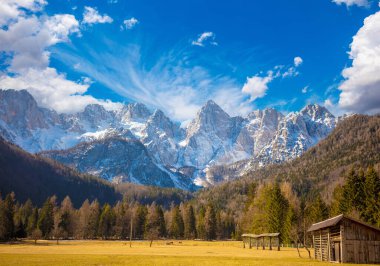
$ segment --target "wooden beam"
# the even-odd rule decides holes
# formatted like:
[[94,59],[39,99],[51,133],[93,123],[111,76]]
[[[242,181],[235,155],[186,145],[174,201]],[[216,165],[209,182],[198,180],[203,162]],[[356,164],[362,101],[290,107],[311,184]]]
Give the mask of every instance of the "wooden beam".
[[249,249],[253,248],[252,247],[252,242],[251,244],[252,239],[253,238],[249,237]]
[[330,238],[330,229],[328,232],[327,238],[328,237],[327,241],[328,251],[327,249],[328,253],[328,261],[331,261],[331,254],[330,247],[331,249]]
[[269,237],[269,250],[272,250],[272,240],[271,242],[272,238],[273,237]]

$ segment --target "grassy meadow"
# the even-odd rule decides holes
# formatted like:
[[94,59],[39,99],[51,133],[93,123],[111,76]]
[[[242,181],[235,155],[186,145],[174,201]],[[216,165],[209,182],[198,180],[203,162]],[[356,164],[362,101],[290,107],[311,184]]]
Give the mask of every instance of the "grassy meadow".
[[155,241],[151,248],[148,241],[136,241],[132,242],[132,247],[129,246],[129,242],[115,241],[60,241],[58,246],[55,241],[38,241],[37,245],[32,241],[13,244],[0,244],[0,265],[4,266],[11,265],[34,265],[38,266],[49,265],[141,265],[279,265],[283,266],[292,265],[332,265],[329,263],[324,263],[308,259],[306,250],[300,250],[303,258],[299,258],[296,249],[290,248],[285,248],[280,251],[261,250],[242,248],[242,242],[232,241],[207,242],[205,241],[173,241],[173,245],[167,245],[167,241]]

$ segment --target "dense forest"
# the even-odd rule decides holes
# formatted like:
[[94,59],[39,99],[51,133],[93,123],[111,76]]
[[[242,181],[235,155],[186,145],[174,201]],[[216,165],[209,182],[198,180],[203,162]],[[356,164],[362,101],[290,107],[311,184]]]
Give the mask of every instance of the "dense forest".
[[58,205],[56,196],[48,197],[42,207],[37,209],[29,199],[22,204],[17,202],[14,193],[8,194],[5,198],[0,200],[0,239],[5,240],[28,237],[34,239],[44,238],[49,239],[127,239],[132,225],[132,238],[137,239],[148,239],[152,240],[161,238],[214,240],[215,239],[239,239],[243,232],[261,233],[266,232],[279,232],[281,243],[308,243],[306,231],[311,224],[325,219],[331,216],[343,213],[358,217],[373,225],[380,226],[380,179],[378,174],[372,166],[367,169],[353,169],[344,177],[345,181],[343,185],[335,188],[333,200],[329,206],[319,194],[311,202],[296,196],[288,182],[275,182],[271,184],[255,184],[248,187],[247,193],[248,197],[242,213],[238,216],[229,211],[209,203],[203,204],[197,201],[182,202],[178,205],[172,203],[170,207],[166,208],[155,203],[145,205],[135,201],[130,202],[126,199],[117,202],[113,205],[106,203],[102,205],[96,200],[85,200],[79,208],[75,210],[69,196]]

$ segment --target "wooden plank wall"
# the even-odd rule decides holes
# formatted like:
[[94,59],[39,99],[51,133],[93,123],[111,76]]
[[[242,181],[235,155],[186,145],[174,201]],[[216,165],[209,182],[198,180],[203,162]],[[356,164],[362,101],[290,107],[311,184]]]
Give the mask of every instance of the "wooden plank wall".
[[360,263],[380,263],[380,231],[374,229],[355,222],[350,220],[346,220],[343,222],[345,229],[345,236],[344,249],[345,262]]
[[315,255],[315,259],[323,261],[328,261],[329,257],[328,242],[328,235],[329,231],[327,230],[319,230],[321,231],[316,231],[314,234],[314,241]]

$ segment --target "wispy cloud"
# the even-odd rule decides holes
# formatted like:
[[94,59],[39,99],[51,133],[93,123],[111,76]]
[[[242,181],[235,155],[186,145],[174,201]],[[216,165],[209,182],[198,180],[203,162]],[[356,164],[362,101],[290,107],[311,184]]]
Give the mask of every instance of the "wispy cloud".
[[59,52],[60,60],[68,65],[74,65],[80,63],[77,70],[96,81],[101,83],[118,94],[130,100],[143,103],[153,107],[161,109],[169,116],[178,121],[186,121],[193,118],[202,105],[209,99],[213,99],[232,115],[244,115],[251,111],[252,107],[240,90],[240,85],[231,77],[213,75],[205,68],[188,61],[189,55],[185,52],[174,49],[164,54],[155,61],[152,66],[147,67],[142,57],[140,47],[135,45],[123,46],[107,40],[107,44],[112,47],[112,51],[99,53],[90,48],[88,50],[89,56],[84,57],[71,51],[63,51]]
[[215,41],[216,37],[215,33],[211,32],[202,32],[204,33],[200,34],[196,40],[192,41],[192,45],[203,47],[207,44],[213,45],[216,46],[219,44]]
[[337,5],[341,5],[343,4],[347,6],[348,7],[356,5],[356,6],[363,7],[368,7],[372,4],[367,0],[333,0],[331,1],[337,4]]

